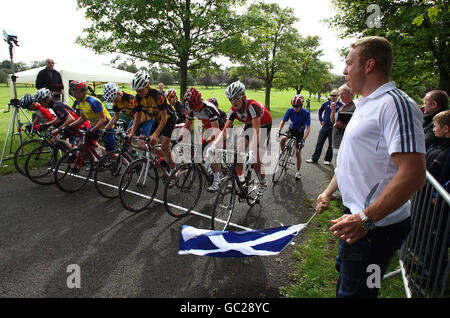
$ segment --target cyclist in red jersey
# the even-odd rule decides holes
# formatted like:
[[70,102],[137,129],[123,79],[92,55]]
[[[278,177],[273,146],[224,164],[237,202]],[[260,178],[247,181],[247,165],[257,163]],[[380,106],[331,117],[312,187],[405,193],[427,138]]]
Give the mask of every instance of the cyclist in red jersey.
[[[194,88],[190,88],[186,93],[184,97],[184,104],[188,111],[186,121],[183,128],[187,129],[190,133],[192,124],[195,117],[201,120],[204,132],[202,138],[202,152],[206,146],[214,140],[224,126],[224,123],[220,115],[219,109],[213,104],[202,99],[201,92]],[[220,183],[219,172],[219,163],[212,163],[211,166],[213,173],[214,182],[206,190],[210,192],[216,192],[219,188]],[[180,134],[181,137],[183,135],[183,131]],[[188,132],[187,135],[191,135]]]
[[[222,132],[229,128],[233,127],[234,120],[238,120],[245,123],[244,128],[238,139],[238,151],[241,152],[248,148],[249,163],[255,163],[254,167],[259,176],[260,182],[258,194],[262,195],[267,187],[267,184],[261,160],[263,153],[262,149],[264,149],[268,142],[272,123],[272,118],[268,110],[263,104],[251,99],[247,99],[245,92],[245,85],[238,80],[228,86],[226,90],[226,97],[230,100],[231,106],[224,129],[217,139],[223,141],[227,135]],[[238,175],[242,175],[242,164],[238,164],[237,169]],[[213,152],[213,148],[210,152]]]
[[21,107],[32,111],[36,114],[36,118],[32,121],[32,126],[34,130],[39,130],[40,128],[39,123],[42,122],[47,122],[51,121],[55,119],[54,115],[49,110],[37,103],[33,96],[30,94],[26,94],[20,99],[19,103]]

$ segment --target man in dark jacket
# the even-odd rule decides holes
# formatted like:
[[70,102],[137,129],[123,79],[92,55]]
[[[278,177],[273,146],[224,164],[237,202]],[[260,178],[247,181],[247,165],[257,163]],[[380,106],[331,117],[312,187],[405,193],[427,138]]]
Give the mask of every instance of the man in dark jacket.
[[434,125],[433,118],[439,113],[448,109],[449,105],[449,98],[446,92],[441,90],[432,90],[425,95],[424,100],[424,119],[423,126],[425,134],[425,143],[427,148],[431,145],[434,139],[434,135],[433,131]]
[[51,91],[53,100],[57,100],[57,101],[61,100],[61,96],[64,92],[64,88],[61,76],[59,72],[54,69],[54,60],[50,58],[46,60],[46,68],[40,71],[37,76],[36,81],[36,89],[47,88]]

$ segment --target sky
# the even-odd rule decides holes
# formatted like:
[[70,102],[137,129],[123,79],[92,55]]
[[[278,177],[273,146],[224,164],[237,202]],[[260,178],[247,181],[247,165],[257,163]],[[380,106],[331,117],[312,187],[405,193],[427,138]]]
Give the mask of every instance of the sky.
[[[51,57],[56,61],[55,69],[58,63],[82,63],[86,62],[93,63],[109,64],[116,54],[98,55],[88,49],[74,43],[77,37],[83,35],[82,30],[90,24],[84,17],[83,10],[77,9],[76,0],[41,0],[37,1],[23,0],[4,1],[2,6],[3,12],[0,22],[0,31],[6,30],[11,31],[17,35],[19,46],[14,48],[14,62],[24,62],[28,64],[33,61],[41,61]],[[266,2],[277,3],[283,8],[288,6],[294,8],[295,14],[300,20],[295,25],[302,36],[317,35],[321,37],[321,48],[324,54],[321,59],[332,63],[333,67],[332,72],[341,75],[345,65],[343,58],[339,56],[338,49],[349,46],[353,39],[339,40],[333,31],[320,21],[333,15],[333,10],[329,0],[316,0],[312,1],[298,0],[267,0]],[[0,44],[0,61],[10,58],[7,44],[3,40]]]

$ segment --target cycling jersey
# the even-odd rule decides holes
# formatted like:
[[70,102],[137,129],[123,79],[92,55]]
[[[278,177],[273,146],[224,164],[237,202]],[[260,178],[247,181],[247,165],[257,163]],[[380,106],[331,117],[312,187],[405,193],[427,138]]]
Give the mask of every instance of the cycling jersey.
[[295,110],[292,106],[291,108],[287,110],[283,118],[283,121],[286,122],[290,120],[290,124],[289,128],[293,131],[303,132],[305,130],[306,126],[310,126],[311,124],[310,114],[306,109],[302,108],[297,112]]
[[136,95],[136,101],[137,105],[136,108],[136,112],[142,112],[149,116],[149,118],[154,118],[157,123],[161,120],[161,110],[167,110],[167,118],[169,119],[171,118],[176,120],[176,116],[174,108],[169,104],[165,96],[160,91],[148,86],[148,92],[146,96],[142,98],[138,95]]
[[[49,103],[49,107],[61,121],[60,125],[66,121],[68,116],[71,115],[76,121],[79,117],[80,116],[76,114],[74,109],[67,105],[61,102],[52,100]],[[76,127],[76,128],[81,129],[87,129],[92,126],[91,125],[88,120],[82,124]]]
[[103,129],[107,123],[112,119],[107,109],[100,100],[94,97],[87,95],[81,102],[77,101],[73,104],[78,107],[81,113],[88,119],[94,127],[100,118],[99,113],[103,111],[106,117],[106,121],[99,129]]
[[54,120],[55,118],[49,109],[46,108],[40,105],[39,103],[35,103],[35,105],[36,109],[34,111],[37,117],[39,117],[40,120],[48,122]]
[[180,124],[185,123],[186,119],[186,117],[188,113],[184,104],[177,100],[175,103],[174,107],[176,112],[177,118],[176,124]]
[[[118,112],[122,111],[124,113],[129,117],[133,119],[136,112],[136,97],[133,95],[127,92],[122,92],[122,98],[120,102],[116,103],[114,103],[113,108],[113,112]],[[141,123],[148,122],[146,121],[152,120],[150,116],[144,112],[142,112],[141,115]]]
[[233,121],[236,119],[247,124],[246,126],[250,124],[252,120],[259,117],[261,120],[261,127],[272,123],[272,119],[270,114],[266,107],[262,104],[254,100],[245,100],[242,111],[237,111],[232,106],[228,114],[228,119]]
[[213,104],[209,102],[205,101],[203,101],[203,106],[201,110],[202,111],[196,112],[192,110],[189,111],[187,119],[192,121],[195,117],[202,121],[202,124],[205,129],[211,128],[211,122],[213,122],[218,121],[219,127],[221,130],[223,128],[225,123],[220,115],[220,110]]

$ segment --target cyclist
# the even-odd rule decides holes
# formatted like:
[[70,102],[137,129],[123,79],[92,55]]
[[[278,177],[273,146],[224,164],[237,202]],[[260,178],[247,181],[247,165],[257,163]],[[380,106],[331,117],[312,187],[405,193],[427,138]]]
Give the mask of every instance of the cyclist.
[[[58,130],[68,125],[78,119],[79,115],[76,114],[74,109],[67,105],[59,101],[53,100],[51,91],[47,88],[42,88],[34,93],[34,99],[46,108],[52,110],[56,116],[53,120],[46,123],[46,125],[53,126],[57,127]],[[91,126],[88,120],[75,128],[86,130]],[[55,131],[52,132],[55,133]]]
[[[245,86],[241,81],[236,81],[229,85],[226,90],[226,96],[229,100],[231,104],[231,108],[228,114],[224,128],[219,136],[216,140],[224,140],[227,135],[223,133],[228,128],[233,127],[234,120],[238,120],[245,123],[243,130],[237,141],[238,147],[242,149],[242,145],[249,149],[248,154],[249,162],[254,163],[254,167],[260,179],[258,194],[262,195],[267,187],[267,184],[261,158],[263,154],[264,144],[268,144],[272,122],[272,118],[268,110],[263,104],[251,99],[247,99],[245,92]],[[237,164],[237,174],[242,179],[242,164]],[[214,153],[214,147],[210,147],[209,153]],[[266,135],[262,135],[263,130]]]
[[26,93],[28,94],[23,95],[19,101],[19,103],[21,107],[32,111],[36,114],[36,116],[32,123],[31,127],[36,131],[40,130],[41,127],[40,127],[39,123],[43,121],[45,122],[49,122],[54,120],[55,118],[54,116],[49,109],[47,109],[36,102],[35,98],[30,94]]
[[[216,138],[225,125],[224,120],[221,118],[219,109],[212,103],[203,100],[201,92],[192,87],[185,93],[184,100],[184,104],[189,111],[187,117],[184,128],[190,131],[192,126],[192,123],[195,117],[202,121],[202,125],[204,132],[202,138],[202,150]],[[211,167],[213,174],[213,182],[206,190],[210,192],[216,192],[219,188],[220,184],[219,173],[219,163],[212,163]]]
[[[84,81],[76,80],[69,83],[71,91],[76,100],[73,106],[80,109],[80,117],[68,126],[76,127],[88,120],[89,120],[92,125],[88,130],[89,134],[89,139],[98,140],[100,133],[111,120],[111,117],[107,109],[100,100],[87,94],[88,84]],[[103,139],[106,152],[114,151],[115,147],[115,137],[112,129],[110,127],[108,131],[112,133],[105,134]],[[104,149],[100,147],[101,151],[105,154]]]
[[[138,141],[138,147],[144,151],[148,148],[144,141],[150,134],[150,145],[155,146],[161,137],[161,150],[154,150],[154,153],[166,159],[171,173],[175,170],[175,164],[171,156],[170,148],[171,136],[174,129],[177,117],[173,108],[168,102],[163,93],[149,85],[150,77],[146,71],[138,71],[134,76],[131,82],[131,88],[137,92],[136,99],[136,111],[129,135],[133,136],[138,128],[142,128]],[[154,119],[154,124],[147,126],[146,122],[142,122],[142,118]]]
[[165,90],[165,95],[170,104],[175,109],[177,117],[176,125],[184,125],[184,124],[186,120],[187,113],[188,113],[186,108],[185,105],[178,100],[175,89],[171,88],[166,91]]
[[[295,175],[296,181],[301,179],[300,167],[301,169],[301,149],[303,148],[304,142],[308,136],[310,132],[310,127],[311,123],[310,114],[307,110],[302,107],[304,102],[304,97],[301,95],[297,95],[292,98],[291,103],[292,107],[287,110],[280,124],[278,131],[278,137],[279,137],[285,123],[290,120],[290,124],[288,134],[293,136],[296,140],[296,145],[297,171]],[[285,147],[285,144],[288,138],[289,137],[283,136],[280,141],[280,147],[282,151]]]

